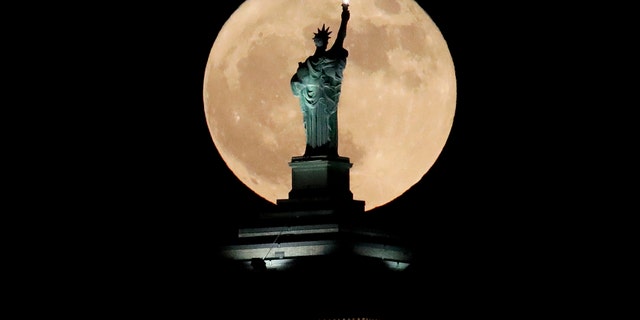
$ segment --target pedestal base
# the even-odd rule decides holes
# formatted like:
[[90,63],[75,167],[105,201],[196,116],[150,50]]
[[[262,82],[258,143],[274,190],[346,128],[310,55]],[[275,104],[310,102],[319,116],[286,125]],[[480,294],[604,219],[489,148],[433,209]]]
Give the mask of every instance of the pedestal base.
[[353,199],[353,195],[350,189],[350,184],[349,171],[352,165],[347,157],[329,157],[323,156],[303,157],[293,157],[289,165],[292,169],[292,188],[289,194],[289,200],[318,200],[322,201],[333,200],[349,200]]

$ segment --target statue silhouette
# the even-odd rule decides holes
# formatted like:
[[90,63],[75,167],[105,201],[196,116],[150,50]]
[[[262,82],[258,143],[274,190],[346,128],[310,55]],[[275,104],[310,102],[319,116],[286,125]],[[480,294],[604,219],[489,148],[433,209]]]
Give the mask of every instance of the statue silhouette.
[[327,50],[329,36],[332,32],[323,25],[313,37],[316,49],[313,55],[308,57],[304,62],[299,62],[297,71],[290,80],[293,95],[299,98],[306,136],[306,147],[304,156],[321,156],[338,157],[338,149],[337,108],[341,91],[341,86],[348,53],[343,47],[343,43],[350,14],[347,6],[343,6],[339,31],[335,41],[331,48]]

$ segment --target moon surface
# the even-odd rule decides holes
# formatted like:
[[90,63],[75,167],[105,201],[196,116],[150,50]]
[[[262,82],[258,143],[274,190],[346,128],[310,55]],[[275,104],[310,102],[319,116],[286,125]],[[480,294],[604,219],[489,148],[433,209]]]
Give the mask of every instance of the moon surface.
[[[420,5],[413,0],[355,0],[349,7],[351,13],[344,45],[349,52],[338,109],[338,150],[340,156],[348,157],[353,164],[350,173],[351,190],[356,200],[364,200],[367,211],[392,201],[422,179],[435,162],[447,141],[453,122],[456,104],[456,82],[454,65],[446,42],[439,29]],[[220,155],[239,180],[261,197],[273,203],[278,199],[287,199],[291,186],[290,158],[304,154],[306,141],[299,102],[292,92],[289,82],[298,65],[314,52],[313,34],[324,24],[334,31],[329,43],[330,48],[340,24],[341,0],[245,0],[224,24],[213,44],[205,70],[203,96],[206,120],[213,141]]]

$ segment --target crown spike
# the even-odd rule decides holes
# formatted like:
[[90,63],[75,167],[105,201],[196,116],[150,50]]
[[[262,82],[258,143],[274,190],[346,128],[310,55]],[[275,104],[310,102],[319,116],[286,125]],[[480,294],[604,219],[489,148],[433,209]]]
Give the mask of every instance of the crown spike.
[[329,31],[329,27],[325,27],[327,26],[323,23],[322,29],[320,28],[316,29],[319,31],[316,33],[314,33],[314,39],[317,38],[324,38],[328,39],[331,37],[329,36],[332,32],[333,31]]

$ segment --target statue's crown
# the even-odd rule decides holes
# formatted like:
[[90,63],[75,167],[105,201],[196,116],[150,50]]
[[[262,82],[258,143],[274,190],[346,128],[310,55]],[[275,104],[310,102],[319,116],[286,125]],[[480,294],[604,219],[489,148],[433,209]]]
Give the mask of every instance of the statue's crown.
[[325,28],[325,24],[323,24],[322,29],[318,28],[318,32],[316,33],[314,33],[314,39],[319,38],[328,40],[331,37],[329,36],[332,32],[333,31],[329,31],[329,27]]

